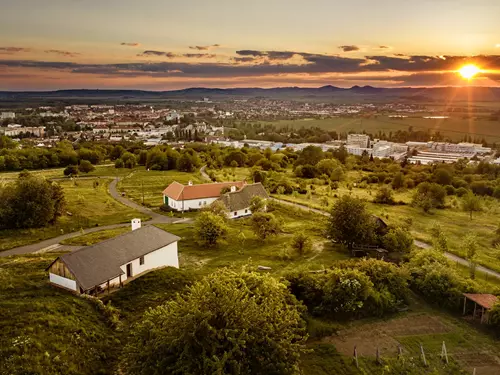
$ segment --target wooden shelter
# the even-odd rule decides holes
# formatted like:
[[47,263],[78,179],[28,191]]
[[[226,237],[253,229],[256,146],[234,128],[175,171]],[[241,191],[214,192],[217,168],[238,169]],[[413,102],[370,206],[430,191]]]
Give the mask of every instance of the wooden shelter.
[[481,319],[481,323],[489,323],[489,312],[498,301],[498,299],[495,295],[489,294],[470,294],[464,293],[464,303],[463,314],[466,315],[467,305],[467,300],[472,301],[474,304],[473,319],[477,318],[476,317],[477,313],[480,313]]

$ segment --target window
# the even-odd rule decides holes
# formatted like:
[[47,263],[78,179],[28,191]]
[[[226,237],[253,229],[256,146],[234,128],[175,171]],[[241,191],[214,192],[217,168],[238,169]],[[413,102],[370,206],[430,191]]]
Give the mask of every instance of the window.
[[249,212],[247,211],[249,210],[245,209],[245,214]]
[[144,265],[144,256],[143,256],[141,257],[140,258],[140,265]]
[[202,204],[201,200],[199,203],[199,206],[203,205]]
[[234,216],[237,216],[237,212],[234,212]]

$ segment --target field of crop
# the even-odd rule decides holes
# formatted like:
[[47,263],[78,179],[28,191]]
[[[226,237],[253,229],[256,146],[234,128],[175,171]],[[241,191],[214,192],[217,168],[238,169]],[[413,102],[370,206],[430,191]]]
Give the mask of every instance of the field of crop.
[[261,122],[264,124],[271,124],[279,127],[284,126],[288,126],[296,128],[305,127],[319,127],[328,130],[334,130],[338,132],[347,132],[351,131],[358,132],[364,132],[376,134],[380,131],[387,133],[399,130],[407,130],[411,125],[415,131],[438,131],[454,140],[459,141],[466,135],[476,136],[478,138],[484,138],[490,142],[500,142],[500,121],[492,121],[485,119],[469,119],[455,115],[447,119],[443,119],[405,118],[391,118],[381,115],[372,118],[348,117],[342,117],[327,119],[314,119],[282,120],[271,122]]
[[[148,217],[114,200],[108,192],[108,187],[110,180],[100,178],[93,180],[69,180],[59,181],[64,190],[67,203],[66,210],[67,214],[60,218],[55,225],[37,229],[7,230],[0,231],[0,251],[37,242],[63,234],[77,231],[84,228],[129,222],[133,218],[137,217],[146,220]],[[93,186],[94,181],[99,181],[97,188]]]
[[129,174],[118,182],[118,189],[126,194],[126,197],[142,205],[143,199],[146,206],[157,207],[163,204],[163,199],[162,192],[169,184],[175,181],[186,184],[191,180],[194,184],[204,182],[199,175],[199,173],[192,173],[180,172],[176,170],[166,171],[161,171],[145,170],[143,166],[132,170],[128,170]]

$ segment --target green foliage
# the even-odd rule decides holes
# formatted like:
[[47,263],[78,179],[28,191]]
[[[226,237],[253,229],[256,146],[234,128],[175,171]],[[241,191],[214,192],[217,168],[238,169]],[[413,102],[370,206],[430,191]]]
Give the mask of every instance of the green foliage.
[[380,316],[386,313],[394,311],[399,305],[407,300],[409,292],[408,285],[408,276],[406,271],[382,261],[372,260],[358,261],[338,262],[335,268],[316,273],[302,272],[297,272],[287,275],[292,293],[307,306],[311,314],[328,318],[343,319],[355,316]]
[[115,168],[124,168],[124,163],[122,159],[120,158],[119,158],[115,160]]
[[342,168],[340,163],[335,159],[323,159],[316,164],[316,168],[318,171],[320,175],[326,174],[325,175],[329,176],[338,168]]
[[477,287],[472,283],[465,280],[458,274],[444,255],[432,250],[424,250],[418,249],[411,254],[409,262],[406,266],[411,276],[410,282],[411,288],[423,296],[428,302],[444,307],[455,309],[459,307],[463,292],[473,292]]
[[265,211],[266,205],[266,201],[262,198],[258,196],[255,196],[251,198],[249,208],[252,213],[263,212]]
[[414,206],[422,208],[424,212],[428,212],[434,208],[443,208],[445,203],[446,191],[440,184],[424,182],[419,184],[413,198],[413,204]]
[[228,228],[225,221],[222,217],[211,212],[201,212],[197,217],[195,221],[195,234],[196,240],[199,244],[203,246],[214,247],[222,240],[227,236]]
[[378,190],[378,191],[374,199],[374,203],[391,205],[395,204],[394,198],[393,191],[389,186],[385,185]]
[[261,212],[257,212],[252,214],[250,221],[252,229],[254,233],[259,239],[264,240],[271,236],[277,236],[281,231],[281,225],[278,219],[271,213]]
[[76,176],[79,174],[79,170],[78,166],[74,165],[70,165],[64,169],[63,174],[66,176]]
[[[91,172],[95,170],[95,168],[90,161],[86,160],[81,160],[81,161],[78,167],[79,171],[83,173],[87,173]],[[67,169],[71,167],[66,168]]]
[[405,179],[404,180],[404,175],[400,172],[398,173],[396,173],[393,178],[391,184],[393,188],[394,189],[396,190],[401,188],[404,187]]
[[14,184],[9,184],[0,191],[0,200],[2,203],[0,207],[0,229],[17,228],[36,228],[43,227],[50,223],[54,223],[57,219],[63,213],[65,205],[65,199],[63,191],[61,187],[44,179],[33,176],[29,174],[24,174],[18,178]]
[[475,278],[476,262],[476,258],[478,245],[478,241],[476,235],[471,232],[464,237],[463,242],[463,249],[466,255],[467,260],[469,261],[469,265],[470,275],[473,280]]
[[462,210],[469,213],[470,215],[470,220],[472,220],[473,211],[474,212],[480,212],[482,209],[481,203],[481,199],[473,193],[469,191],[469,193],[463,196],[461,202]]
[[410,251],[413,247],[414,240],[409,230],[405,228],[398,227],[396,228],[391,228],[388,233],[383,236],[382,241],[385,249],[391,252],[401,252],[405,253]]
[[497,302],[490,311],[489,314],[489,323],[493,328],[496,332],[498,334],[500,334],[500,302]]
[[304,309],[288,291],[286,286],[271,276],[244,272],[238,273],[223,269],[194,284],[185,295],[147,312],[132,332],[130,343],[124,350],[123,368],[129,374],[276,374],[299,374],[299,358],[304,349],[306,334],[301,314]]
[[449,250],[448,245],[448,240],[441,226],[438,222],[433,222],[432,226],[430,229],[430,233],[432,237],[433,244],[433,248],[439,252],[443,253],[448,251]]
[[220,217],[225,220],[229,219],[228,218],[228,212],[227,208],[222,201],[218,200],[216,200],[216,201],[202,209],[202,212],[210,212]]
[[306,254],[310,252],[312,249],[312,242],[309,235],[308,236],[305,232],[299,231],[301,232],[296,232],[292,238],[291,243],[291,248],[301,256]]
[[123,165],[126,169],[127,168],[131,169],[135,167],[137,163],[137,159],[136,159],[135,155],[129,152],[124,152],[121,157],[120,159],[123,161]]
[[335,202],[331,210],[327,225],[326,231],[329,238],[335,243],[339,243],[347,246],[351,249],[354,244],[368,244],[373,240],[374,230],[373,220],[366,210],[365,204],[362,200],[345,195]]

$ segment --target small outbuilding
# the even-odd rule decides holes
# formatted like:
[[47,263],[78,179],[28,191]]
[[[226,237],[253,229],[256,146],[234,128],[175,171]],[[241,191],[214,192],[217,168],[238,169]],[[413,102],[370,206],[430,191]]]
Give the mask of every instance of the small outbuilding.
[[168,266],[179,268],[178,255],[178,245],[179,237],[154,226],[139,227],[136,219],[132,231],[99,243],[61,256],[54,260],[46,270],[49,271],[49,280],[51,284],[77,293],[96,295],[113,287],[121,287],[125,281],[136,278],[151,270]]
[[495,295],[489,294],[472,294],[464,293],[464,303],[463,314],[465,315],[467,311],[467,302],[470,301],[474,303],[473,315],[472,316],[474,320],[479,314],[481,323],[489,323],[489,312],[498,301],[498,299]]

